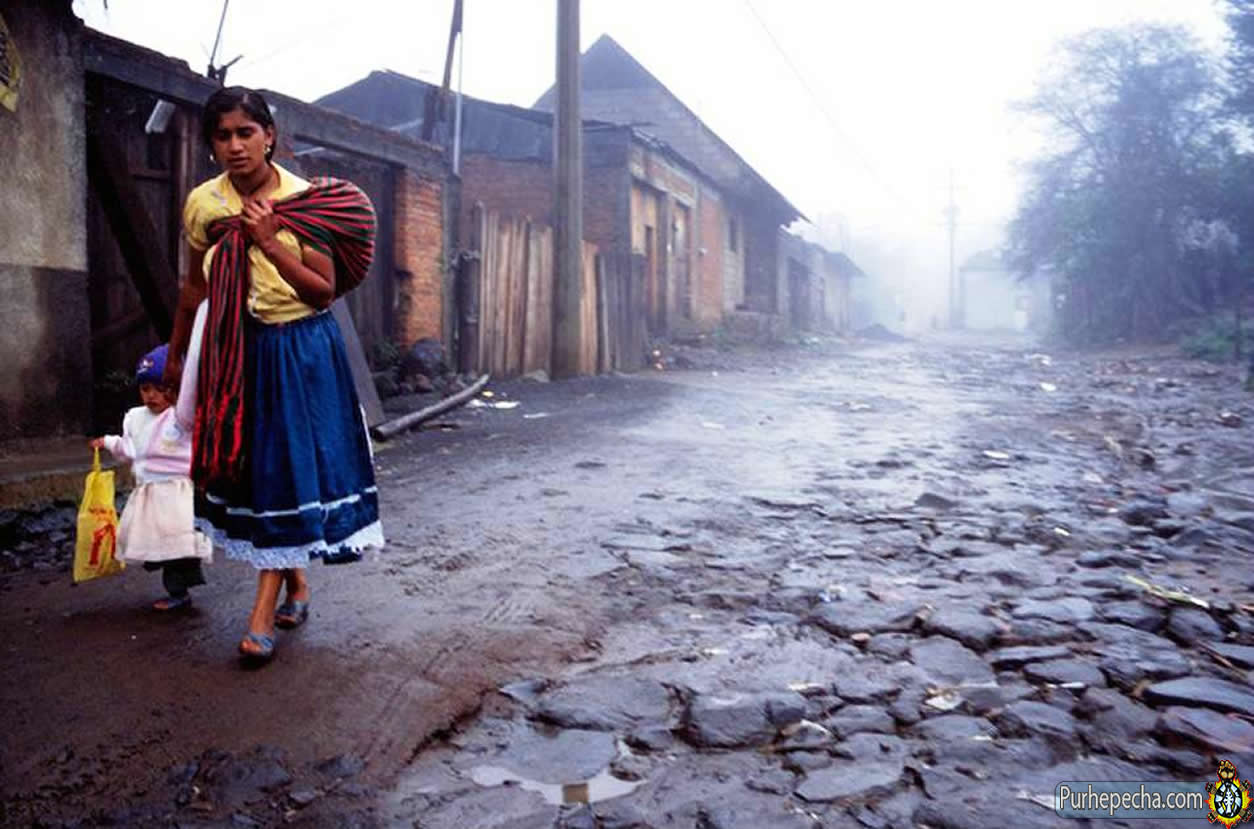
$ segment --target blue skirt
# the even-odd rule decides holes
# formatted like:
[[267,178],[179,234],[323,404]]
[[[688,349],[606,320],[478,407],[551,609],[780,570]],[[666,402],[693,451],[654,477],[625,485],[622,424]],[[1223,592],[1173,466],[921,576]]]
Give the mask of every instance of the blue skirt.
[[360,560],[363,549],[384,546],[371,448],[340,329],[331,313],[325,312],[290,323],[269,325],[250,319],[246,344],[248,412],[247,481],[232,489],[212,488],[196,496],[196,525],[232,558],[249,562],[258,569],[304,568],[315,557],[329,564]]

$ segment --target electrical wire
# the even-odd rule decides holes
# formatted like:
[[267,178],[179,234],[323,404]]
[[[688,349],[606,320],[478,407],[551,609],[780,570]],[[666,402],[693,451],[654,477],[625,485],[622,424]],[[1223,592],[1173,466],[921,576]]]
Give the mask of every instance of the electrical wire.
[[743,1],[757,24],[763,31],[801,86],[811,98],[836,134],[853,152],[857,157],[858,162],[875,183],[907,210],[918,215],[916,206],[906,199],[891,185],[885,180],[869,157],[857,142],[846,132],[841,124],[812,86],[754,6],[751,0]]

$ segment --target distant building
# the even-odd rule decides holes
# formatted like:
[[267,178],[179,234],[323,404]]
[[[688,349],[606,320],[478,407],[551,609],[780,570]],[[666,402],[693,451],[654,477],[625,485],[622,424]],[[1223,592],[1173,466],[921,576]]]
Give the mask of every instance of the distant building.
[[[702,191],[696,207],[703,259],[700,266],[708,281],[721,263],[723,275],[722,304],[725,311],[745,310],[785,316],[789,305],[787,278],[780,279],[778,231],[803,215],[660,81],[610,36],[604,34],[581,57],[581,113],[584,117],[619,124],[636,125],[637,130],[665,143],[698,168],[715,187]],[[633,202],[667,211],[669,202],[643,183],[633,185]],[[552,88],[537,101],[535,108],[552,111],[555,93]]]
[[970,330],[1009,330],[1042,333],[1048,330],[1052,319],[1051,282],[1044,274],[1035,274],[1025,277],[1012,271],[1000,253],[994,250],[984,250],[973,255],[964,262],[959,270],[959,294],[960,326]]
[[[581,58],[584,168],[584,238],[605,254],[634,257],[642,274],[646,321],[651,336],[664,337],[711,330],[723,323],[727,312],[754,311],[775,317],[788,315],[788,279],[780,277],[778,232],[802,215],[662,84],[612,39],[604,35]],[[465,231],[474,205],[551,224],[553,197],[553,120],[550,89],[531,110],[462,96],[460,227]],[[318,100],[318,104],[413,137],[423,135],[431,84],[392,72],[373,72],[367,77]],[[430,129],[431,140],[447,149],[453,146],[453,119],[445,114]]]
[[780,280],[786,281],[788,298],[787,321],[790,328],[800,331],[825,332],[849,334],[854,326],[853,281],[867,275],[844,254],[831,251],[791,233],[780,231],[779,246]]

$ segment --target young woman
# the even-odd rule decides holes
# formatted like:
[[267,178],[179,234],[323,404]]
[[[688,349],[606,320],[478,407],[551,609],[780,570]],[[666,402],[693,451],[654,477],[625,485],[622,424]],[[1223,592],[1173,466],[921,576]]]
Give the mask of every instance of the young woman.
[[[274,627],[298,627],[308,616],[310,593],[305,566],[315,557],[329,564],[359,560],[364,549],[383,545],[371,451],[341,333],[328,309],[335,298],[364,277],[373,251],[374,215],[368,199],[350,183],[327,180],[311,184],[272,162],[277,130],[266,101],[255,91],[233,86],[218,91],[206,102],[201,123],[204,137],[223,173],[195,188],[187,198],[183,216],[191,263],[179,300],[166,375],[167,382],[177,383],[189,345],[198,362],[196,370],[196,421],[192,476],[196,484],[196,524],[231,558],[247,561],[260,571],[256,596],[240,651],[244,657],[265,662],[274,654]],[[275,610],[281,587],[286,586],[286,601]]]

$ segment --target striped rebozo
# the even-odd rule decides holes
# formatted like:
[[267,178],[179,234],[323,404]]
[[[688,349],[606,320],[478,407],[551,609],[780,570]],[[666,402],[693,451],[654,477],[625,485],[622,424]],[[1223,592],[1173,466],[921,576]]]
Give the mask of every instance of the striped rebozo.
[[[245,319],[250,280],[247,249],[250,242],[238,215],[213,222],[208,229],[209,240],[217,245],[210,266],[208,285],[209,306],[198,374],[198,392],[191,476],[199,488],[212,484],[235,484],[243,480],[247,461],[244,452],[247,419],[245,408]],[[330,256],[335,268],[335,293],[337,298],[363,282],[373,259],[377,217],[368,196],[349,181],[326,178],[313,180],[306,191],[273,204],[278,227],[292,232],[301,242]]]

